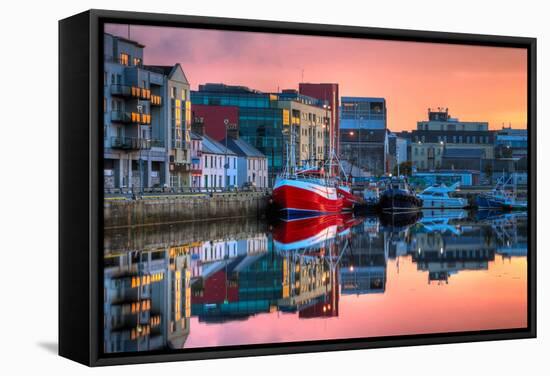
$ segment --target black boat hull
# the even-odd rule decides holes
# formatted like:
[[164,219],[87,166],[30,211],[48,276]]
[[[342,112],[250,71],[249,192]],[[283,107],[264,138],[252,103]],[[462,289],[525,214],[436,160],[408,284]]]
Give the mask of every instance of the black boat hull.
[[423,204],[422,200],[411,193],[400,190],[396,192],[392,190],[384,192],[381,197],[379,203],[380,207],[383,212],[404,212],[402,213],[417,211],[421,209]]

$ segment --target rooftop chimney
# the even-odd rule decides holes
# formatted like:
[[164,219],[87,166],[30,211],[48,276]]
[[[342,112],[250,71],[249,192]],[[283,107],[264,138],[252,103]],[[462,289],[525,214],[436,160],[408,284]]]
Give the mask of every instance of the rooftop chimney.
[[191,131],[199,135],[204,135],[204,119],[203,117],[193,116],[191,127]]

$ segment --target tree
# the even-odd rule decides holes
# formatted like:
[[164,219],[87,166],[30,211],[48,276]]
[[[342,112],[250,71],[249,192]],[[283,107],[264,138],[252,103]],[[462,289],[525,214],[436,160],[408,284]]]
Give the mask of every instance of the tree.
[[[406,162],[402,162],[399,166],[399,170],[400,175],[409,176],[413,175],[412,174],[412,161],[404,161]],[[397,176],[397,166],[395,166],[392,173],[393,173],[393,175]]]

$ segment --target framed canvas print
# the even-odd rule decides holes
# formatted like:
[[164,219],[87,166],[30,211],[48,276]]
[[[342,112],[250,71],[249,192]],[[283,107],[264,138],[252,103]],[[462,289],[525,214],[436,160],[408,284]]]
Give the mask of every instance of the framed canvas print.
[[59,354],[88,366],[524,338],[536,336],[535,159],[536,102],[536,40],[531,38],[462,34],[93,10],[59,21],[60,144]]

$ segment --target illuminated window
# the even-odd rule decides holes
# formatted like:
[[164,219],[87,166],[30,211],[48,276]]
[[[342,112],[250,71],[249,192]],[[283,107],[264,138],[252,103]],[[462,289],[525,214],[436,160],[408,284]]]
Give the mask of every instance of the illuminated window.
[[140,58],[134,57],[133,60],[133,65],[136,66],[141,66],[142,61],[141,60]]
[[128,66],[129,64],[129,55],[125,53],[121,53],[120,56],[120,64]]
[[176,99],[175,102],[175,114],[174,112],[175,123],[176,127],[181,127],[181,101],[178,99]]

